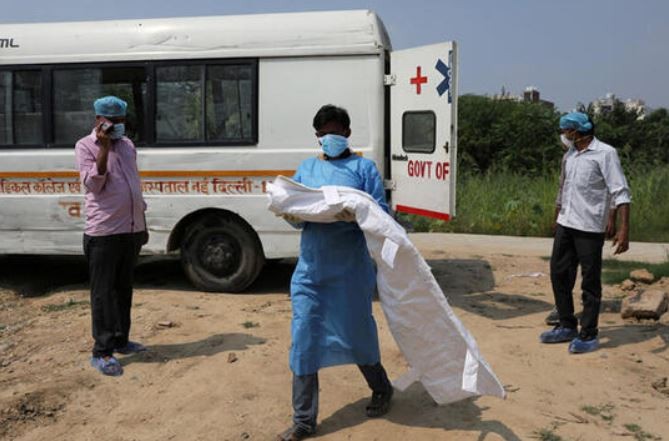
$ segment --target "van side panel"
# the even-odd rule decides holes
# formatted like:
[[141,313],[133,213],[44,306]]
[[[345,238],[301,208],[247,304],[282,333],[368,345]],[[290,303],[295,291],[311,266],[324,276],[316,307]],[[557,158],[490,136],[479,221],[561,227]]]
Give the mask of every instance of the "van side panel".
[[[259,60],[258,126],[258,144],[254,146],[234,147],[209,147],[139,148],[138,162],[145,184],[145,198],[148,205],[147,218],[152,238],[143,251],[152,254],[166,253],[168,238],[176,224],[191,212],[206,208],[215,208],[235,212],[248,222],[259,235],[267,258],[297,256],[299,234],[286,223],[266,210],[265,185],[279,173],[290,175],[301,161],[320,152],[311,124],[314,115],[321,105],[330,103],[346,107],[352,119],[352,145],[356,151],[375,161],[380,171],[384,171],[384,96],[382,55],[372,55],[272,58]],[[0,181],[4,187],[13,186],[10,192],[0,191],[0,253],[57,254],[81,254],[84,217],[83,197],[65,184],[52,186],[51,194],[23,192],[15,185],[34,185],[35,180],[22,174],[37,173],[55,182],[78,182],[73,147],[69,149],[0,150]]]

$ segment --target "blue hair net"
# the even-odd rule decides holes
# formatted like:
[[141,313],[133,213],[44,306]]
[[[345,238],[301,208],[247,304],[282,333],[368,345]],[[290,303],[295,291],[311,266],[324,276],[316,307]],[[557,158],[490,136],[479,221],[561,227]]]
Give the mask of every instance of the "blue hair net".
[[127,108],[127,103],[119,98],[114,96],[106,96],[96,100],[94,103],[94,107],[96,115],[108,117],[116,117],[125,116]]
[[560,129],[575,130],[579,132],[587,132],[592,130],[593,126],[589,118],[585,113],[579,112],[572,112],[562,116],[559,123]]

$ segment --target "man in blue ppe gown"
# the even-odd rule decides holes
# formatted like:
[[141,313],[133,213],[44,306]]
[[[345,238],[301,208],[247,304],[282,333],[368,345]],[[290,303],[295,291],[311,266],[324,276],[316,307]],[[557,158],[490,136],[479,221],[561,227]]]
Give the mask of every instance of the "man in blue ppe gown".
[[[317,223],[305,222],[288,215],[285,220],[302,229],[300,257],[291,281],[292,321],[291,333],[290,366],[293,373],[293,426],[277,437],[278,441],[304,439],[315,433],[318,409],[318,370],[324,367],[347,364],[357,364],[372,391],[372,399],[365,411],[369,417],[380,417],[388,411],[393,392],[393,388],[381,363],[376,324],[372,314],[372,298],[376,284],[376,272],[367,248],[365,238],[352,213],[344,211],[336,217],[341,221],[333,223]],[[388,212],[382,179],[373,161],[354,155],[349,148],[350,119],[345,109],[326,104],[314,116],[313,125],[324,153],[320,156],[308,159],[300,164],[293,179],[311,188],[319,188],[325,185],[347,186],[369,193]]]

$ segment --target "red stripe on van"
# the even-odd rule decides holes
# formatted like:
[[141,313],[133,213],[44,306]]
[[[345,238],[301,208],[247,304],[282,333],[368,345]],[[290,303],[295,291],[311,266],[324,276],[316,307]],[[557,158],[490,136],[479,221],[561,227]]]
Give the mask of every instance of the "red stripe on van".
[[450,214],[444,213],[428,210],[412,207],[401,205],[396,205],[396,211],[428,217],[434,218],[446,221],[450,221]]

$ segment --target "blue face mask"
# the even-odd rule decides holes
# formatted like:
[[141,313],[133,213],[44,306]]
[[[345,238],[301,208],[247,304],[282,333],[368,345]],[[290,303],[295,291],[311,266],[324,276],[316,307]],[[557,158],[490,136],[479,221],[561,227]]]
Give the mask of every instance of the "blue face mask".
[[348,138],[340,135],[329,134],[318,138],[324,152],[328,157],[332,158],[336,158],[349,148]]
[[118,124],[114,124],[110,132],[109,133],[110,138],[114,140],[117,140],[121,138],[125,135],[125,124],[123,123],[116,123]]

